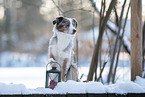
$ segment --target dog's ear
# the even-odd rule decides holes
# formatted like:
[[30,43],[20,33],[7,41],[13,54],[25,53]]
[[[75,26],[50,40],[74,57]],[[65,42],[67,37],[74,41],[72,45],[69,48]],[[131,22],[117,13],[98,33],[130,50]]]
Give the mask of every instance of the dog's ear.
[[77,21],[74,17],[73,19],[73,24],[76,29],[77,27]]
[[53,21],[53,25],[55,25],[57,22],[59,24],[63,19],[65,17],[60,16],[62,17],[58,17]]

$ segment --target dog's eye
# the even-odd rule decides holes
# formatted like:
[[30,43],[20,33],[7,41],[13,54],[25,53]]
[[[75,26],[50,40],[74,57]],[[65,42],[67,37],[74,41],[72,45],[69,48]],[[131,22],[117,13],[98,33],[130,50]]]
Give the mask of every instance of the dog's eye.
[[77,23],[75,19],[73,19],[72,24],[76,29],[77,27]]
[[72,24],[76,29],[76,25],[74,21]]
[[67,26],[69,26],[68,22],[66,25]]

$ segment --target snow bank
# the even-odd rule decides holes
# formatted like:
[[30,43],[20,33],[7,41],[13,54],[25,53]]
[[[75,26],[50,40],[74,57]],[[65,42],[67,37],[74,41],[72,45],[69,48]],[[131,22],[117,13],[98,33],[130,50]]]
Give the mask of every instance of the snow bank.
[[62,94],[69,93],[76,93],[74,94],[81,93],[86,93],[85,86],[86,88],[85,83],[82,82],[78,82],[70,80],[66,82],[64,82],[58,83],[58,84],[55,88],[54,90],[59,92],[60,93],[64,93]]
[[142,77],[137,76],[135,82],[136,83],[139,85],[145,90],[145,79],[141,78]]
[[2,83],[0,83],[0,94],[22,94],[28,92],[24,85],[22,84],[9,84],[9,85]]
[[0,83],[0,94],[10,94],[8,95],[13,94],[58,94],[58,92],[48,88],[40,88],[32,89],[28,89],[22,84],[8,84]]
[[126,82],[121,82],[114,84],[110,85],[106,85],[105,88],[106,92],[109,93],[125,94],[128,93],[145,93],[145,79],[141,78],[142,77],[137,76],[135,81],[134,82],[130,81]]
[[119,89],[118,85],[114,84],[112,85],[106,85],[105,87],[106,93],[113,93],[120,94],[124,94],[124,92],[123,91]]
[[24,93],[25,94],[60,94],[60,93],[54,90],[47,88],[39,87],[41,88],[32,89],[28,89],[28,92]]
[[78,82],[70,80],[66,82],[61,82],[56,86],[54,90],[47,88],[39,87],[41,88],[32,89],[28,89],[22,84],[8,84],[0,83],[0,94],[65,94],[69,93],[73,94],[77,94],[94,93],[114,93],[118,94],[135,93],[145,93],[145,79],[141,78],[142,77],[137,76],[135,82],[122,82],[114,84],[108,85],[103,85],[102,83],[98,82]]
[[68,93],[73,93],[78,94],[83,93],[81,94],[86,93],[106,93],[105,90],[105,89],[102,83],[98,82],[86,82],[88,83],[84,82],[77,82],[70,80],[66,82],[64,82],[58,83],[58,84],[54,90],[60,92],[61,93],[65,93],[63,94]]
[[119,89],[120,89],[125,93],[145,93],[145,90],[142,88],[144,87],[142,87],[137,84],[133,82],[123,82],[118,85]]
[[86,92],[89,93],[106,93],[105,89],[102,83],[98,82],[88,82],[86,85]]

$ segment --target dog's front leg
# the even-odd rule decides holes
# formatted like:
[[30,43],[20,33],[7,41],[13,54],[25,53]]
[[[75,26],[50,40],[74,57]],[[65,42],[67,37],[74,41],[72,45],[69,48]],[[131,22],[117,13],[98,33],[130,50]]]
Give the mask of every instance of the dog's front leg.
[[56,59],[52,51],[52,47],[49,47],[48,50],[48,59],[53,58],[53,60],[57,60]]
[[52,37],[50,38],[48,50],[48,61],[51,62],[56,62],[56,47],[57,37],[55,33],[54,33]]
[[50,39],[48,49],[48,60],[50,58],[54,58],[55,60],[55,54],[54,54],[56,50],[55,51],[51,51],[57,47],[55,47],[57,43],[57,36],[55,32],[52,37]]
[[68,62],[68,58],[66,58],[63,60],[62,69],[62,81],[66,81],[66,66]]
[[78,64],[76,60],[75,59],[75,54],[73,50],[71,52],[71,57],[70,55],[71,59],[70,57],[70,62],[66,63],[68,64],[66,65],[70,67],[67,69],[67,73],[66,80],[73,80],[78,81],[78,65],[76,64]]

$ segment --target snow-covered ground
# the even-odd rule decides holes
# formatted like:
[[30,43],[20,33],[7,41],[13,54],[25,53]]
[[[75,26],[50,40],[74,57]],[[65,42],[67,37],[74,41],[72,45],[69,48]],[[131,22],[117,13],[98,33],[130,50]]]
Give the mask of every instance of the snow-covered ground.
[[45,85],[45,67],[25,67],[21,68],[0,68],[0,82],[8,84],[10,83],[17,84],[24,84],[27,88],[31,88],[44,87]]
[[[33,89],[39,87],[44,87],[45,85],[45,74],[46,70],[45,67],[47,63],[47,55],[42,55],[38,57],[35,57],[34,55],[23,53],[25,54],[13,52],[4,52],[0,54],[0,82],[8,84],[10,83],[19,84],[23,84],[27,87],[25,88],[29,88]],[[121,58],[120,56],[119,66],[117,70],[117,72],[116,77],[117,81],[129,81],[130,79],[130,63],[128,60],[130,59],[125,58],[126,55],[123,54]],[[81,80],[79,81],[83,81],[87,79],[87,76],[89,71],[90,61],[79,60],[79,79],[83,73],[83,76]],[[103,81],[106,82],[107,75],[109,71],[109,66],[106,65],[106,66],[103,73]],[[99,71],[100,70],[98,66],[98,73]],[[126,59],[128,59],[124,61],[120,61],[123,60]],[[125,65],[120,65],[123,64]]]
[[145,79],[141,78],[142,77],[137,76],[135,82],[130,82],[132,81],[126,82],[122,82],[114,84],[108,85],[103,85],[102,83],[98,82],[78,82],[70,80],[66,82],[62,82],[58,83],[58,84],[54,89],[54,90],[48,88],[40,87],[39,87],[35,89],[30,89],[26,88],[24,84],[10,84],[0,83],[0,94],[31,94],[62,94],[73,93],[77,94],[84,93],[114,93],[118,94],[135,93],[145,93]]
[[[136,83],[126,81],[122,82],[121,83],[121,79],[118,84],[104,85],[99,82],[80,82],[70,81],[58,83],[58,84],[54,90],[48,89],[50,88],[45,89],[45,76],[46,68],[44,67],[27,67],[19,68],[14,67],[12,68],[0,68],[0,94],[57,94],[76,93],[117,93],[121,94],[133,92],[131,93],[140,93],[145,92],[145,79],[143,79],[139,77],[138,76],[135,82]],[[79,67],[79,76],[80,78],[81,74],[84,74],[83,78],[80,80],[86,80],[86,79],[89,69],[86,64],[86,67]],[[103,75],[104,77],[107,73],[106,70],[108,69],[106,68],[104,73]],[[126,71],[128,71],[128,68],[126,68]],[[121,68],[120,66],[119,70]],[[125,87],[127,86],[128,88]],[[121,70],[120,72],[122,72]],[[129,78],[128,79],[129,81]]]
[[[34,77],[37,76],[37,78],[39,78],[38,75],[40,74],[41,78],[39,79],[45,79],[41,76],[44,76],[45,72],[45,67],[47,63],[47,54],[37,56],[35,55],[24,53],[13,52],[7,51],[5,52],[0,53],[0,78],[4,77],[6,77],[2,79],[4,80],[6,78],[13,78],[17,77],[16,80],[21,79],[18,77],[24,78],[26,81],[28,77],[29,79],[27,80],[31,79],[29,78],[36,79],[32,77]],[[128,54],[124,53],[120,53],[118,70],[117,71],[116,77],[120,82],[120,80],[124,80],[129,81],[130,79],[130,58]],[[87,60],[83,60],[79,59],[79,78],[82,74],[84,75],[82,79],[80,80],[85,81],[88,74],[89,69],[91,60],[91,58]],[[103,73],[103,79],[105,83],[106,81],[106,77],[109,71],[109,63],[110,65],[109,61],[106,65],[106,66]],[[14,74],[16,74],[21,74],[18,76]],[[98,66],[98,71],[100,70]],[[40,72],[39,73],[39,74],[36,73]],[[11,83],[10,80],[9,83]],[[26,75],[26,79],[25,77]],[[31,77],[29,77],[30,75]],[[1,78],[0,80],[1,82]],[[31,86],[30,84],[29,86]],[[28,72],[25,72],[26,71]]]
[[[21,67],[23,68],[18,67],[15,67],[11,68],[0,68],[0,82],[8,84],[10,83],[17,84],[23,84],[27,87],[25,88],[29,88],[33,89],[39,87],[44,87],[45,85],[45,78],[46,68],[44,67]],[[129,81],[130,79],[130,69],[127,67],[120,67],[119,66],[118,71],[116,75],[118,80],[117,81],[117,82],[124,81]],[[89,71],[89,67],[87,66],[85,67],[79,67],[78,72],[79,70],[79,79],[83,73],[83,75],[84,75],[80,81],[85,81],[87,79],[87,75]],[[108,72],[109,68],[110,67],[106,67],[104,70],[103,75],[103,77],[104,83],[105,81],[107,77],[106,77],[109,71]]]

